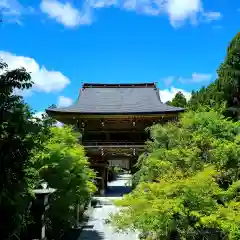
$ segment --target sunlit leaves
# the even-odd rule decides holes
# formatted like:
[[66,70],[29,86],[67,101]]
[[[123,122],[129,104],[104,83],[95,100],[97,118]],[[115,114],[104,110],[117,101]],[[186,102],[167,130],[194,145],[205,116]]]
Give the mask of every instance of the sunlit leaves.
[[199,91],[193,93],[189,102],[188,103],[188,107],[195,110],[204,105],[213,108],[217,109],[221,109],[221,105],[225,103],[226,104],[225,115],[233,117],[239,121],[240,114],[239,110],[240,104],[240,94],[239,96],[240,88],[240,37],[239,32],[233,39],[230,43],[227,51],[226,56],[223,62],[219,67],[217,71],[217,80],[206,87],[202,87]]
[[41,178],[48,182],[49,186],[57,189],[50,203],[49,215],[48,216],[51,223],[49,227],[53,236],[58,237],[61,232],[59,226],[62,230],[72,226],[76,220],[76,209],[77,203],[84,205],[88,200],[90,196],[96,189],[93,183],[95,176],[94,172],[90,169],[88,161],[83,147],[78,144],[78,140],[74,135],[71,127],[64,126],[63,128],[51,127],[51,136],[46,142],[42,151],[36,152],[34,161],[39,168],[38,170]]
[[180,90],[179,93],[178,91],[172,100],[168,102],[168,105],[172,106],[185,108],[187,104],[187,102],[186,98],[182,92]]
[[240,140],[239,135],[240,123],[227,119],[219,112],[209,111],[188,112],[182,115],[178,123],[170,123],[162,126],[156,125],[150,128],[152,141],[148,143],[148,154],[141,155],[139,162],[140,169],[137,173],[138,184],[131,194],[118,201],[116,205],[124,207],[120,213],[112,217],[115,224],[119,229],[133,228],[145,234],[147,239],[164,239],[168,240],[178,237],[182,239],[219,239],[238,239],[240,232],[240,220],[237,216],[240,187],[239,182],[240,176],[239,172],[240,156]]
[[44,122],[41,124],[37,121],[29,121],[33,116],[29,106],[25,104],[21,96],[16,94],[17,90],[22,90],[30,88],[32,84],[30,74],[24,69],[9,70],[6,64],[0,61],[0,146],[0,211],[1,221],[0,225],[1,237],[3,239],[9,239],[12,234],[17,234],[27,223],[29,201],[31,201],[31,194],[36,182],[36,171],[32,164],[31,156],[32,158],[33,149],[40,148],[42,140],[45,138],[42,133],[47,137],[48,133],[48,124]]

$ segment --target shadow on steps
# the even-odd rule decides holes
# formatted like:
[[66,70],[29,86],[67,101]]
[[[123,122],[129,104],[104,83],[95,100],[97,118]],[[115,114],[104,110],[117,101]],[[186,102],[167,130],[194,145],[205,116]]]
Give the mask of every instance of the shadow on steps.
[[69,233],[65,234],[64,238],[61,240],[102,240],[104,239],[104,235],[95,230],[88,228],[84,228],[82,229],[72,229]]

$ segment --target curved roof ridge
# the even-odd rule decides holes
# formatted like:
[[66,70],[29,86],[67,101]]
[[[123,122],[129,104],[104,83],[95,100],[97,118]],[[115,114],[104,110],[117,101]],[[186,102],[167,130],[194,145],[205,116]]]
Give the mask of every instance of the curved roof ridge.
[[48,109],[47,112],[59,112],[85,114],[151,114],[177,112],[181,112],[185,110],[178,107],[169,106],[162,103],[159,93],[159,89],[152,85],[152,87],[92,87],[81,89],[79,96],[76,102],[71,105],[71,106],[63,108]]
[[155,87],[157,88],[155,88],[155,92],[157,96],[157,97],[161,104],[166,104],[162,102],[160,94],[160,88]]
[[152,82],[153,83],[147,82],[149,83],[121,83],[117,84],[111,83],[83,83],[82,87],[83,89],[88,88],[156,88],[156,83]]

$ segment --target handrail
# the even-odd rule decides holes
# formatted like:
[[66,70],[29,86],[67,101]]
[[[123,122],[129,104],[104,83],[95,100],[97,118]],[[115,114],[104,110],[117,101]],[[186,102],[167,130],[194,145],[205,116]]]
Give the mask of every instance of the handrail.
[[86,141],[86,142],[81,143],[85,146],[96,146],[111,145],[123,146],[134,145],[144,145],[144,142],[125,142],[127,141],[123,142],[107,142],[101,141],[103,142]]

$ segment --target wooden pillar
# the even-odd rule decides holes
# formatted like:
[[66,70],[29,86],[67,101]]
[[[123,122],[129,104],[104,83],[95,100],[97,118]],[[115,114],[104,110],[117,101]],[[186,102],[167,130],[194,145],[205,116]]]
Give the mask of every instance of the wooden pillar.
[[[83,122],[81,122],[81,132],[80,132],[82,135],[81,141],[83,142],[84,141],[84,137],[85,123]],[[80,124],[78,121],[79,131],[80,129]]]
[[100,191],[100,195],[103,196],[104,196],[105,192],[105,167],[104,165],[101,169],[101,178]]
[[129,157],[129,170],[131,173],[132,169],[132,157]]
[[110,133],[108,132],[106,132],[106,141],[109,142],[110,142]]
[[105,169],[105,189],[107,189],[108,177],[108,166],[106,166]]
[[137,170],[135,166],[136,162],[137,164],[138,158],[139,157],[132,157],[131,160],[131,173],[133,173],[134,174]]
[[102,197],[105,193],[105,162],[104,153],[104,149],[101,149],[101,155],[102,161],[100,162],[104,165],[101,167],[101,177],[100,190],[100,194]]

